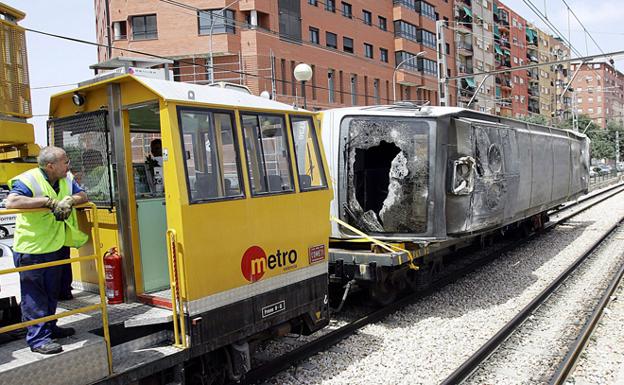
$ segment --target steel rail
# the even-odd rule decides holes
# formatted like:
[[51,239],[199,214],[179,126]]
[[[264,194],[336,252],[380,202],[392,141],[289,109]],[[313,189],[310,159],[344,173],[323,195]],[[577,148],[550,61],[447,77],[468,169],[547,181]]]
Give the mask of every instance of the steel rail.
[[[624,221],[624,218],[622,218],[614,225],[596,242],[576,260],[547,287],[527,305],[511,320],[483,345],[467,360],[441,383],[442,385],[460,384],[470,376],[497,348],[501,346],[508,337],[512,335],[537,308],[543,304],[548,297],[554,293],[565,280],[569,278],[574,271],[594,253],[596,249],[602,245],[606,239],[614,233],[621,225]],[[575,214],[582,212],[578,210]]]
[[584,350],[593,332],[597,327],[606,307],[611,301],[612,295],[621,283],[624,276],[624,265],[622,265],[617,273],[613,277],[609,285],[591,315],[587,320],[581,331],[575,341],[571,344],[568,352],[558,367],[550,381],[549,384],[554,385],[561,385],[567,383],[568,377],[572,373],[581,354]]
[[553,222],[549,222],[549,226],[542,231],[535,233],[497,249],[485,256],[477,259],[453,272],[435,281],[429,289],[417,293],[409,294],[389,305],[374,311],[352,322],[326,334],[318,338],[257,367],[250,370],[239,384],[252,384],[257,383],[277,374],[298,362],[302,361],[336,344],[355,333],[359,329],[369,324],[376,322],[397,311],[433,293],[437,290],[463,277],[468,273],[483,265],[483,263],[497,258],[500,254],[513,249],[561,223],[585,211],[591,207],[624,191],[624,182],[600,191],[586,198],[564,207],[561,211],[569,209],[574,206],[589,202],[586,206]]

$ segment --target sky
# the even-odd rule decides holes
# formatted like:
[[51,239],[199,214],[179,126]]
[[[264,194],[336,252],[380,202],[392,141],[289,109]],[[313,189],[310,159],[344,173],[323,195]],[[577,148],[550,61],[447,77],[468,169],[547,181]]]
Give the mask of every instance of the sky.
[[[97,49],[93,46],[75,43],[64,40],[26,32],[29,67],[29,71],[34,118],[29,121],[35,125],[36,142],[41,145],[47,145],[46,130],[46,124],[49,108],[50,95],[75,87],[77,82],[88,79],[93,76],[93,70],[89,70],[89,65],[97,63]],[[19,24],[24,27],[61,35],[69,36],[95,42],[95,25],[94,4],[93,0],[0,0],[2,2],[26,13],[26,17]],[[70,86],[40,89],[36,88],[61,85],[70,83]]]
[[[88,66],[97,63],[97,51],[96,47],[27,32],[27,42],[34,117],[31,121],[35,126],[37,144],[46,145],[46,122],[51,95],[74,87],[77,82],[88,79],[94,75]],[[5,3],[26,13],[26,18],[20,24],[24,27],[95,42],[94,0],[0,0]],[[605,53],[624,49],[624,44],[620,44],[624,36],[624,7],[619,0],[565,0],[572,10],[581,20]],[[568,12],[563,0],[508,0],[503,2],[529,21],[533,22],[545,31],[553,33],[525,3],[532,2],[567,37],[568,33]],[[597,54],[601,51],[588,39],[587,49],[585,36],[579,23],[570,15],[571,42],[583,54]],[[624,57],[614,58],[617,68],[624,72]],[[67,84],[70,86],[60,87],[55,86]]]

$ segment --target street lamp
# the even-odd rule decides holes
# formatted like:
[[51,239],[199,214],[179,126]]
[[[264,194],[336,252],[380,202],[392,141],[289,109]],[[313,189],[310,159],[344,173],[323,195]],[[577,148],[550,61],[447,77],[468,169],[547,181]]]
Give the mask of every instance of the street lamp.
[[396,102],[396,73],[402,64],[403,65],[405,62],[410,61],[416,59],[426,53],[425,51],[422,51],[411,57],[409,57],[400,62],[394,69],[393,74],[393,102]]
[[[210,72],[210,82],[214,84],[214,70],[213,59],[212,38],[214,23],[214,11],[211,11],[210,15],[210,19],[209,40],[209,50]],[[225,11],[232,6],[241,0],[234,0],[234,1],[217,12],[221,14],[221,16],[225,27],[227,20],[225,15]]]
[[312,78],[313,74],[312,68],[308,64],[304,63],[299,63],[295,68],[293,73],[296,80],[302,82],[302,94],[304,101],[304,109],[307,109],[305,86],[306,81],[308,81]]

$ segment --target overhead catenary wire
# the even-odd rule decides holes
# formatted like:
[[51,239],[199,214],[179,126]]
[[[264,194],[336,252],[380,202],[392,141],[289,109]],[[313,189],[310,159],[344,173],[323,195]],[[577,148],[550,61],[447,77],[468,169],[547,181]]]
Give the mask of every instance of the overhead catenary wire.
[[598,54],[565,59],[524,65],[503,69],[488,71],[477,72],[472,74],[452,76],[445,79],[449,80],[453,80],[474,77],[472,76],[488,75],[492,75],[536,68],[553,65],[563,64],[571,62],[578,62],[589,61],[602,58],[616,56],[624,56],[624,50],[622,51],[607,52],[606,54]]
[[[85,40],[38,30],[31,28],[25,28],[26,31],[52,37],[66,40],[78,43],[90,45],[104,48],[109,47],[106,45]],[[126,52],[157,58],[169,60],[167,57],[137,50],[117,47],[112,48]],[[272,78],[266,77],[249,72],[236,70],[222,69],[222,70],[227,72],[269,80]],[[198,66],[204,68],[207,66],[200,64],[184,60],[178,60],[179,63],[187,64],[193,66]],[[334,90],[337,93],[341,93],[349,95],[353,95],[353,93],[344,91]],[[289,84],[291,83],[290,81],[276,78],[275,81],[280,82],[285,82]],[[328,90],[330,89],[316,85],[314,88]],[[365,96],[367,95],[356,93],[357,96]],[[52,86],[46,86],[49,88],[57,87],[57,85]],[[305,86],[313,86],[308,84]]]
[[[215,18],[220,18],[229,24],[233,24],[242,27],[248,27],[249,24],[230,19],[223,15],[217,14],[213,14],[209,17],[205,15],[209,10],[204,10],[173,0],[159,0],[165,3],[170,4],[186,10],[193,11],[193,16],[197,15],[199,18],[203,18],[211,21]],[[216,70],[217,69],[233,74],[257,77],[261,77],[256,74],[245,71],[240,71],[229,69],[222,69],[206,64],[200,64],[183,60],[178,60],[178,63],[205,68],[211,67]],[[152,54],[142,51],[129,49],[118,47],[111,48],[127,52],[140,54],[156,58],[167,59],[169,58],[159,55]],[[338,54],[343,54],[342,52],[328,48],[312,43],[304,42],[296,40],[298,44],[304,43],[318,49],[319,48]],[[278,36],[282,39],[288,41],[288,38],[284,39],[284,36],[280,36],[279,32],[258,28],[257,32]],[[95,45],[99,47],[108,48],[108,45],[89,42],[79,39],[63,37],[76,42]],[[31,32],[47,34],[48,36],[61,37],[61,36],[31,29],[26,29]],[[63,85],[51,85],[53,86],[37,87],[32,89],[39,89],[59,87]],[[366,20],[357,17],[352,14],[350,18],[361,21],[367,24]],[[379,28],[382,31],[393,35],[395,34],[392,30]],[[455,56],[443,52],[443,54],[451,58]],[[326,3],[320,1],[316,3],[326,6]],[[368,61],[368,59],[358,58],[358,59]],[[323,89],[323,87],[314,86],[319,89]],[[389,26],[386,23],[386,28]]]
[[[548,17],[541,12],[538,7],[533,4],[532,0],[523,0],[524,3],[554,32],[568,45],[573,52],[579,56],[583,56],[580,52],[572,43],[569,34],[567,40],[559,30],[548,18]],[[568,27],[570,27],[570,22],[569,17],[571,10],[568,5]],[[585,35],[586,41],[587,55],[589,55],[589,49],[587,45],[587,34]],[[604,55],[604,51],[599,47],[603,54],[602,58],[603,57],[609,57],[606,55]],[[594,73],[597,74],[599,73],[595,69],[591,68]],[[581,60],[581,65],[586,62]],[[583,29],[585,27],[582,25]]]
[[571,8],[568,4],[566,0],[562,0],[562,1],[565,5],[570,13],[574,16],[586,34],[586,36],[589,36],[601,53],[605,54],[604,50],[603,50],[594,38],[589,32],[576,14]]
[[[571,60],[580,60],[578,59],[570,59],[562,61],[541,63],[534,65],[515,67],[505,70],[499,70],[477,73],[449,78],[449,80],[458,79],[494,73],[500,73],[523,69],[564,62],[568,62]],[[84,40],[37,30],[30,28],[25,29],[30,32],[42,34],[53,37],[60,38],[80,43],[87,44],[107,48],[108,45],[91,42]],[[114,49],[162,59],[170,59],[166,57],[149,53],[142,51],[118,47],[113,47]],[[228,69],[222,71],[269,80],[271,78],[248,72]],[[373,96],[366,94],[348,92],[339,90],[334,88],[332,91],[338,94],[354,95],[375,98]],[[178,63],[206,68],[206,65],[179,59]],[[316,85],[308,84],[307,86],[316,89],[329,91],[329,88]],[[276,81],[291,84],[291,81],[280,79],[273,79]],[[160,0],[171,4],[172,0]],[[199,10],[194,7],[189,7],[193,10]],[[341,53],[333,50],[330,51],[334,53]],[[616,52],[611,55],[619,54],[622,52]],[[389,98],[381,98],[385,100],[389,100]],[[457,88],[455,84],[450,85]],[[319,48],[319,46],[314,44],[315,47]],[[56,87],[54,86],[46,86],[49,87]],[[184,7],[188,9],[189,6]],[[263,30],[259,29],[261,33]]]
[[[27,31],[53,37],[84,44],[92,45],[97,47],[108,48],[109,45],[92,42],[82,39],[42,31],[31,28],[25,28]],[[111,48],[122,51],[156,58],[169,60],[169,58],[164,56],[133,49],[118,47]],[[221,68],[222,71],[242,75],[254,77],[266,80],[270,80],[271,78],[245,71],[226,69]],[[339,51],[327,48],[314,44],[297,40],[291,40],[299,44],[305,44],[317,48],[329,51],[333,53],[346,55],[353,59],[353,56]],[[200,9],[182,4],[172,0],[159,0],[168,3],[174,3],[178,6],[196,11],[202,11]],[[204,68],[210,67],[210,65],[197,63],[184,60],[177,60],[178,63],[181,63]],[[346,95],[355,95],[359,97],[372,97],[371,95],[341,91],[334,89],[335,93]],[[275,37],[279,37],[283,40],[287,40],[280,36],[277,32],[266,30],[260,28],[255,31],[262,33],[267,33]],[[323,87],[316,85],[307,84],[306,86],[324,90],[329,90],[329,88]],[[275,81],[291,84],[291,81],[276,78]],[[355,58],[368,62],[368,59],[356,57]],[[388,97],[383,100],[390,101]],[[235,23],[241,25],[240,21]],[[247,26],[246,22],[241,24]],[[215,65],[213,68],[218,69]],[[224,17],[219,15],[223,19]]]

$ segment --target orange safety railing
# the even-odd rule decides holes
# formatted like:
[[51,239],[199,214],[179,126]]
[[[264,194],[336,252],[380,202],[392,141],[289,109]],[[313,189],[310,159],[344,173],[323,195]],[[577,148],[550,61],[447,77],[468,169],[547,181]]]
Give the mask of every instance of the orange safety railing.
[[[98,304],[91,305],[36,319],[7,326],[0,328],[0,334],[23,328],[29,326],[58,319],[80,313],[98,310],[101,310],[104,336],[107,350],[107,354],[109,374],[113,374],[112,363],[112,356],[106,299],[103,260],[101,253],[99,235],[99,226],[97,208],[92,202],[76,206],[77,209],[82,209],[89,210],[92,215],[92,221],[91,238],[95,255],[77,257],[73,257],[69,259],[1,270],[0,275],[10,274],[68,264],[73,263],[79,263],[89,261],[95,261],[98,273],[98,280],[100,299]],[[0,215],[10,215],[31,212],[43,211],[48,209],[32,209],[26,210],[8,209],[6,210],[0,210]]]

